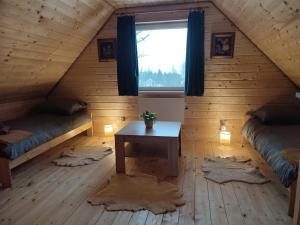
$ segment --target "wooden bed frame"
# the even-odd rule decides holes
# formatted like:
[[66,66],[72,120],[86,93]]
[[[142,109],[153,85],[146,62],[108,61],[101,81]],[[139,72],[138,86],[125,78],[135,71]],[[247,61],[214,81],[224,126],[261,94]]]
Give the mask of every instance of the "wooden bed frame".
[[[297,179],[297,183],[294,184],[294,190],[293,195],[294,199],[293,204],[293,225],[300,225],[300,179]],[[300,165],[299,154],[298,156],[298,165]]]
[[[289,191],[288,214],[289,216],[293,217],[293,225],[300,225],[300,179],[296,178],[298,179],[293,183],[292,183],[288,189]],[[299,149],[285,149],[283,155],[286,160],[287,160],[292,164],[299,170],[300,166],[300,153]],[[243,119],[243,125],[249,119],[252,112],[250,111],[248,112],[247,112]],[[245,143],[249,142],[241,134],[241,146],[244,147]]]
[[[293,217],[294,222],[293,225],[300,225],[300,179],[296,178],[298,179],[293,183],[292,183],[288,189],[289,191],[288,214],[289,216]],[[299,158],[300,160],[300,150],[295,151],[295,149],[286,149],[284,153],[284,158],[287,160],[297,168],[298,171],[300,164]],[[243,136],[241,139],[241,143],[242,147],[248,142],[247,141]]]
[[[293,217],[293,225],[300,225],[300,182],[299,175],[297,179],[289,188],[289,195],[288,214],[289,216]],[[300,150],[298,149],[286,149],[283,154],[285,159],[289,161],[292,164],[299,170],[300,160],[299,162],[300,154]]]
[[[89,136],[93,136],[93,125],[92,120],[91,121],[80,126],[72,130],[68,131],[68,132],[49,141],[25,153],[21,156],[14,160],[10,160],[6,158],[0,158],[0,183],[2,183],[2,187],[4,188],[8,188],[12,186],[11,173],[11,169],[12,169],[25,162],[45,152],[54,147],[75,136],[85,131],[87,131],[87,135]],[[91,119],[92,119],[92,115],[91,114]]]

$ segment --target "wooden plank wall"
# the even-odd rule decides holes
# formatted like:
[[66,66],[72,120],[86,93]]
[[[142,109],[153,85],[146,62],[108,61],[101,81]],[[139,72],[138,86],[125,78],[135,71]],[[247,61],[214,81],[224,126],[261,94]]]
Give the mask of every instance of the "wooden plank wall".
[[135,7],[138,6],[144,5],[146,4],[148,6],[162,4],[173,4],[185,2],[185,3],[200,2],[209,2],[206,0],[183,0],[185,1],[179,0],[110,0],[110,3],[117,8]]
[[42,102],[45,99],[41,98],[33,98],[35,99],[30,99],[19,101],[15,101],[3,103],[0,103],[0,122],[1,122],[12,119],[17,118],[25,114],[32,109],[33,106],[37,104]]
[[111,14],[115,9],[105,0],[92,1],[82,0],[57,0],[53,1],[37,0],[24,1],[16,0],[0,0],[0,7],[0,102],[14,101],[36,97],[45,96],[53,86],[65,72]]
[[287,0],[283,1],[273,0],[237,0],[233,2],[230,0],[212,0],[242,31],[267,55],[299,86],[300,84],[300,71],[299,67],[300,59],[300,19],[299,15],[300,11],[300,1],[296,0]]
[[[233,25],[229,22],[225,16],[210,3],[199,3],[192,6],[206,6],[205,11],[205,44],[206,64],[205,95],[201,97],[186,97],[187,109],[185,115],[184,131],[190,139],[209,140],[218,140],[219,119],[227,119],[229,128],[232,132],[234,141],[240,141],[240,131],[245,113],[271,101],[278,103],[287,103],[287,97],[295,95],[295,87],[273,63],[259,50]],[[137,118],[137,99],[133,97],[119,97],[117,89],[116,62],[98,62],[96,38],[111,38],[116,37],[116,16],[113,16],[97,36],[72,66],[54,92],[52,96],[76,96],[88,102],[90,111],[94,114],[95,131],[97,135],[103,135],[103,125],[111,123],[118,128],[125,124],[119,120],[121,116],[125,116],[128,120]],[[210,59],[210,38],[212,32],[236,32],[235,57],[231,59]],[[136,21],[142,21],[165,20],[187,18],[187,11],[153,13],[137,14]],[[171,10],[186,7],[191,7],[191,5],[171,5],[160,8]],[[157,10],[157,7],[134,9],[148,11]]]

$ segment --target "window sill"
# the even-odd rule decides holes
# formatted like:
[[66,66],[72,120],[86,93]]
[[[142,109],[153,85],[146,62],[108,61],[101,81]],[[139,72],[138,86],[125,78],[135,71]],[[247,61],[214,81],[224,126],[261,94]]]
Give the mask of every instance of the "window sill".
[[182,90],[178,91],[180,90],[173,91],[167,90],[168,91],[155,90],[149,91],[151,90],[140,90],[139,92],[139,96],[142,97],[147,97],[164,98],[180,98],[184,97],[184,91]]

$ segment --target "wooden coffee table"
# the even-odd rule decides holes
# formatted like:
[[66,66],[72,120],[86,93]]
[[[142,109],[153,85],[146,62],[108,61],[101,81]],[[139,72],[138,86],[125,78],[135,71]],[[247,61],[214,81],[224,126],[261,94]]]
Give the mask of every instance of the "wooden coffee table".
[[173,122],[159,121],[154,123],[153,129],[149,130],[145,130],[145,125],[143,121],[134,121],[128,123],[125,127],[115,134],[116,163],[116,169],[117,173],[126,173],[125,164],[125,142],[136,143],[145,143],[160,144],[164,144],[168,150],[168,172],[169,176],[178,176],[178,159],[181,154],[181,122]]

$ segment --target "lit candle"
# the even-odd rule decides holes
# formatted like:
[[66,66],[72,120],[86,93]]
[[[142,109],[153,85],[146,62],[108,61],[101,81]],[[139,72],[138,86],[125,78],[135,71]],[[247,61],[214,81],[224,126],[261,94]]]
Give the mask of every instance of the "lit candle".
[[220,132],[220,144],[225,145],[229,145],[231,140],[231,133],[229,131],[225,131],[223,130],[221,131]]
[[104,128],[104,132],[105,136],[110,137],[108,136],[113,136],[113,125],[112,125],[108,124],[110,125],[105,125]]

